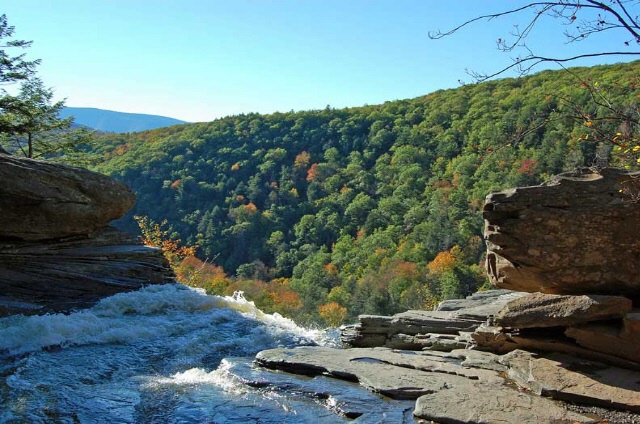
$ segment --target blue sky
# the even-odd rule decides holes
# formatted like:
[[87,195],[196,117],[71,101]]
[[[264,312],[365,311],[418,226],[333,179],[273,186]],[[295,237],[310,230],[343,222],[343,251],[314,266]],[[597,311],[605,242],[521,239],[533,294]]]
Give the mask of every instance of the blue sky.
[[[15,38],[34,41],[27,57],[43,59],[38,74],[68,106],[91,107],[120,111],[162,115],[195,122],[241,113],[320,109],[328,105],[338,108],[416,97],[441,89],[457,87],[460,80],[472,82],[464,70],[493,71],[510,64],[510,55],[496,51],[496,39],[508,37],[513,26],[526,20],[506,17],[488,22],[479,22],[445,39],[430,40],[428,31],[449,29],[468,19],[525,3],[521,1],[441,0],[59,0],[21,0],[7,2],[0,10],[16,28]],[[623,40],[606,35],[581,44],[563,45],[563,25],[551,19],[537,27],[529,44],[539,53],[562,56],[583,50],[616,50]],[[610,58],[575,64],[613,63],[624,59]]]

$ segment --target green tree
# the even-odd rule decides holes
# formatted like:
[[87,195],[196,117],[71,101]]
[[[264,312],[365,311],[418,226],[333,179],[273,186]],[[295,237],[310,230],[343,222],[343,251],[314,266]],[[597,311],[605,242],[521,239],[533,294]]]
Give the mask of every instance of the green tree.
[[30,47],[33,42],[22,40],[15,40],[11,39],[15,31],[15,27],[9,25],[6,15],[3,13],[0,17],[0,84],[7,84],[26,79],[35,73],[35,68],[40,62],[40,60],[29,61],[25,59],[25,53],[14,56],[10,55],[9,49],[24,49]]
[[[10,85],[20,81],[25,80],[34,74],[35,68],[40,62],[39,60],[27,61],[24,53],[16,55],[12,55],[12,51],[16,49],[25,49],[31,46],[32,42],[30,41],[12,39],[16,27],[9,26],[6,14],[0,15],[0,85]],[[16,110],[17,105],[15,99],[8,95],[6,90],[3,86],[0,90],[0,114],[4,114],[8,111]],[[0,123],[0,133],[10,133],[15,131],[14,123],[9,120],[2,120]]]
[[[478,82],[486,81],[515,69],[520,76],[525,75],[541,64],[554,62],[565,69],[574,79],[573,83],[578,82],[589,99],[589,103],[577,102],[575,97],[561,95],[557,96],[565,106],[565,115],[584,124],[585,130],[576,135],[576,139],[591,145],[589,157],[595,166],[608,166],[610,159],[610,151],[614,146],[617,158],[627,168],[640,166],[640,106],[636,100],[639,94],[639,79],[636,74],[623,83],[609,84],[583,77],[577,73],[565,68],[564,64],[595,57],[630,57],[636,59],[640,57],[640,4],[634,0],[561,0],[557,1],[531,2],[467,20],[451,30],[430,32],[430,38],[437,39],[451,35],[482,20],[490,21],[506,17],[516,21],[509,37],[497,39],[498,50],[511,54],[513,62],[490,73],[470,72],[471,76]],[[616,42],[601,50],[586,50],[560,57],[530,48],[527,41],[533,37],[534,31],[544,20],[552,20],[564,27],[564,44],[580,43],[589,45],[589,40],[605,37]],[[540,125],[529,125],[521,132],[523,136],[539,129]],[[620,91],[633,92],[632,96],[619,96]],[[640,193],[630,193],[634,199],[640,199]],[[544,120],[542,125],[548,124],[549,120]]]
[[25,157],[34,158],[57,156],[74,148],[79,144],[87,142],[90,135],[88,131],[80,129],[71,131],[72,118],[60,119],[59,115],[64,106],[64,101],[53,102],[53,90],[45,87],[40,79],[34,77],[24,81],[17,96],[6,95],[0,99],[0,103],[6,105],[4,112],[0,117],[0,127],[9,127],[13,129],[2,134],[3,142],[11,152],[21,152]]
[[0,84],[21,83],[18,95],[10,95],[4,87],[0,91],[0,146],[4,146],[12,153],[18,152],[29,158],[60,158],[64,156],[64,161],[79,163],[79,159],[77,147],[90,143],[92,138],[91,133],[84,129],[72,129],[73,118],[60,119],[59,115],[64,106],[64,101],[53,102],[53,90],[44,86],[43,82],[35,76],[35,69],[40,60],[27,61],[24,54],[13,56],[9,53],[9,49],[26,48],[31,45],[32,41],[12,40],[15,28],[8,25],[6,15],[1,15],[0,20]]

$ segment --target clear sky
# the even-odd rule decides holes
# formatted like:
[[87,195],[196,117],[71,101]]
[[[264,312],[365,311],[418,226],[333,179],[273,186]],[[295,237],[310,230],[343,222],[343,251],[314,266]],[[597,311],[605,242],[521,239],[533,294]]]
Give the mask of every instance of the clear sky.
[[[168,116],[192,122],[212,120],[223,116],[253,112],[265,113],[378,104],[386,101],[416,97],[441,89],[459,86],[459,80],[472,82],[465,70],[494,71],[511,63],[509,55],[496,50],[496,39],[507,37],[515,24],[524,24],[525,19],[508,18],[479,22],[445,39],[430,40],[428,31],[449,29],[468,19],[525,3],[519,0],[126,0],[5,0],[0,9],[16,29],[15,38],[34,41],[27,57],[43,59],[38,74],[68,106],[97,108]],[[540,24],[532,36],[531,46],[540,54],[572,55],[582,49],[582,45],[563,45],[563,26],[551,19]],[[609,50],[620,47],[621,40],[607,36],[587,40],[590,50]],[[580,65],[618,62],[623,57],[576,63]]]

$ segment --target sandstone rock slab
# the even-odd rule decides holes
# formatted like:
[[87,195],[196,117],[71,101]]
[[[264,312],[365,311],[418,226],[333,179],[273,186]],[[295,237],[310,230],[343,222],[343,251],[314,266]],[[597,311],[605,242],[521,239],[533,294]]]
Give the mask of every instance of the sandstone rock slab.
[[111,220],[119,218],[134,205],[135,195],[123,184],[109,177],[84,169],[35,160],[0,154],[0,216],[2,220],[0,227],[0,238],[27,240],[45,240],[80,235],[90,234],[106,226]]
[[595,321],[620,318],[632,310],[632,300],[619,296],[595,295],[583,295],[579,296],[567,295],[558,295],[539,293],[533,293],[507,303],[503,309],[496,315],[495,320],[496,325],[508,328],[526,328],[568,326]]
[[557,354],[551,354],[538,357],[526,351],[516,350],[504,356],[500,361],[509,367],[508,375],[520,385],[540,395],[581,404],[593,405],[635,412],[640,412],[640,372],[607,366],[601,363],[580,359],[572,356]]
[[503,386],[496,386],[484,387],[477,385],[466,391],[447,389],[424,395],[417,399],[414,411],[414,416],[433,422],[451,424],[537,423],[563,423],[567,424],[584,423],[595,423],[595,420],[564,409],[548,399],[538,397]]
[[638,297],[640,293],[640,261],[637,256],[640,251],[640,203],[631,202],[620,190],[630,184],[640,185],[640,173],[614,169],[595,170],[583,168],[573,172],[563,174],[540,186],[518,188],[491,194],[487,198],[483,213],[487,246],[487,270],[491,280],[498,287],[520,291],[562,294],[611,294]]
[[138,289],[145,285],[172,282],[174,275],[160,249],[144,246],[136,238],[108,226],[89,237],[78,237],[56,242],[41,243],[15,240],[11,242],[0,241],[0,317],[13,314],[35,314],[53,312],[67,312],[74,309],[91,306],[103,298],[120,292]]
[[617,325],[609,324],[587,324],[568,328],[564,333],[569,337],[576,340],[577,344],[583,347],[596,351],[626,359],[640,364],[640,334],[635,327],[637,326],[639,320],[640,314],[630,314],[623,319],[623,327],[621,330]]
[[318,347],[300,347],[293,349],[276,349],[260,352],[256,357],[256,363],[262,366],[305,375],[325,375],[357,382],[374,392],[398,399],[418,399],[414,413],[415,417],[434,420],[444,423],[480,423],[513,422],[526,423],[557,422],[561,423],[594,422],[588,418],[568,411],[548,399],[540,398],[504,385],[504,380],[496,371],[463,367],[451,361],[451,356],[447,354],[402,352],[384,348],[364,349],[355,348],[346,350]]
[[273,349],[260,352],[256,357],[256,363],[262,366],[298,374],[311,375],[325,375],[358,382],[372,391],[397,399],[415,399],[421,395],[458,384],[462,385],[464,380],[479,381],[495,384],[502,384],[502,380],[497,373],[489,370],[465,368],[455,364],[444,355],[405,352],[382,348],[366,348],[340,349],[321,347],[299,347],[292,349]]
[[605,363],[617,367],[640,371],[640,364],[617,356],[597,351],[580,346],[571,339],[563,335],[553,334],[522,334],[518,332],[505,331],[502,327],[481,326],[471,335],[475,343],[474,349],[504,354],[518,349],[536,352],[557,352]]

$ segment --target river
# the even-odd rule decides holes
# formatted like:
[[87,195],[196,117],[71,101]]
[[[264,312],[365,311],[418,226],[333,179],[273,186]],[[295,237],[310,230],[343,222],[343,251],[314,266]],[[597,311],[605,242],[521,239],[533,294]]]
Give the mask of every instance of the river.
[[263,349],[307,345],[337,346],[337,331],[305,329],[277,314],[266,314],[238,294],[232,297],[210,296],[201,291],[176,284],[148,286],[138,291],[120,294],[104,299],[92,308],[68,314],[53,314],[41,316],[14,316],[0,319],[0,423],[318,423],[391,423],[414,422],[411,416],[414,402],[389,400],[366,391],[356,384],[323,377],[310,378],[262,369],[253,365],[253,356]]

